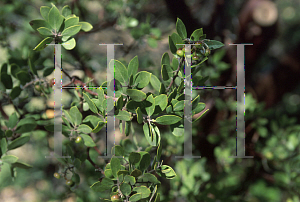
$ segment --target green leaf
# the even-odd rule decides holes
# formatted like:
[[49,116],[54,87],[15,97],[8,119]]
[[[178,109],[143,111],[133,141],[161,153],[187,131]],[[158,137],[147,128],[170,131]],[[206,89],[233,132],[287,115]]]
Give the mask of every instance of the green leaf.
[[138,58],[138,56],[136,56],[129,62],[128,67],[128,76],[131,77],[129,76],[134,75],[134,77],[137,73],[139,65]]
[[104,175],[109,178],[114,178],[113,173],[112,175],[112,170],[110,169],[105,169],[104,174]]
[[65,49],[67,50],[71,50],[76,46],[76,42],[74,38],[71,38],[71,39],[67,41],[62,44]]
[[53,5],[53,6],[50,10],[48,16],[48,21],[51,27],[52,27],[57,33],[60,28],[63,22],[64,18],[60,13],[58,9],[57,9],[55,5]]
[[168,100],[167,95],[163,94],[158,95],[160,96],[155,97],[155,104],[159,106],[161,109],[161,111],[164,111],[168,104]]
[[119,159],[114,157],[113,157],[110,162],[111,166],[111,168],[113,176],[117,178],[118,177],[117,174],[118,171],[121,170],[121,164]]
[[140,170],[142,171],[146,170],[149,166],[151,162],[151,157],[149,153],[147,152],[140,152],[141,156],[141,158],[140,162],[135,165],[138,165]]
[[160,168],[156,169],[158,175],[167,179],[173,179],[176,175],[175,171],[169,166],[167,165],[162,165]]
[[130,121],[131,120],[131,116],[129,112],[125,111],[123,111],[119,110],[118,114],[114,117],[118,118],[119,120]]
[[174,44],[177,49],[179,48],[183,48],[183,45],[176,45],[179,44],[183,44],[183,40],[182,39],[178,34],[174,33],[171,35],[172,40]]
[[125,124],[125,133],[126,137],[129,135],[131,127],[131,121],[126,121]]
[[0,73],[7,73],[7,63],[3,63],[1,67],[1,72]]
[[13,85],[11,76],[6,73],[2,72],[4,73],[1,73],[0,77],[0,81],[2,82],[6,89],[12,89]]
[[1,153],[4,154],[6,153],[7,149],[7,143],[6,138],[1,138],[0,144],[1,148]]
[[40,8],[40,12],[43,18],[47,21],[48,21],[48,16],[50,9],[50,7],[46,6],[41,6]]
[[36,30],[42,35],[47,36],[52,36],[53,34],[51,30],[45,27],[41,27]]
[[49,76],[54,70],[54,68],[52,67],[47,67],[49,68],[45,68],[43,73],[43,77]]
[[86,93],[83,92],[84,100],[88,103],[89,107],[89,108],[92,112],[97,114],[98,112],[97,108],[93,102]]
[[156,146],[156,143],[151,140],[153,140],[153,136],[152,131],[150,131],[149,123],[147,122],[148,123],[144,123],[143,127],[143,131],[146,139],[151,146]]
[[123,147],[119,145],[115,145],[114,147],[115,151],[115,156],[124,156],[124,151]]
[[26,163],[20,162],[15,162],[14,164],[13,162],[11,166],[14,168],[17,167],[19,168],[26,169],[32,168],[32,166]]
[[115,79],[116,79],[123,84],[128,81],[128,73],[126,68],[120,61],[116,60],[114,62],[114,71],[113,70],[113,66],[112,68],[113,61],[110,62],[110,71],[113,72],[115,72]]
[[19,71],[16,75],[18,80],[20,80],[20,83],[23,85],[27,84],[26,83],[31,81],[31,78],[29,73],[25,71],[21,70],[23,71]]
[[161,116],[157,118],[156,118],[155,122],[159,123],[157,124],[165,125],[169,125],[174,124],[181,120],[182,118],[178,116],[174,115],[165,115]]
[[106,177],[104,177],[101,182],[97,182],[92,185],[91,188],[93,191],[98,192],[103,192],[110,189],[114,186],[114,181]]
[[170,35],[169,37],[169,44],[170,52],[171,50],[172,54],[176,54],[177,48],[174,43]]
[[13,133],[12,130],[6,130],[5,133],[6,138],[7,137],[11,137]]
[[70,116],[72,117],[72,121],[73,120],[75,125],[80,125],[80,124],[82,121],[82,114],[81,114],[76,106],[72,106],[74,107],[71,107],[70,112]]
[[92,131],[92,127],[91,129],[88,125],[84,124],[82,124],[80,125],[79,126],[77,130],[80,132],[85,133],[91,133]]
[[143,101],[146,97],[146,94],[142,91],[134,89],[127,89],[127,92],[126,90],[127,95],[129,95],[132,100],[139,102]]
[[177,123],[170,125],[170,129],[171,129],[173,135],[176,136],[182,136],[184,133],[184,126],[181,122],[177,122]]
[[128,184],[123,182],[120,186],[120,189],[123,195],[128,196],[131,192],[131,186]]
[[43,20],[33,20],[29,22],[29,23],[33,29],[37,31],[37,29],[42,27],[47,28],[51,30],[52,30],[52,28],[47,21]]
[[174,71],[178,69],[179,63],[179,62],[177,58],[173,58],[172,63],[172,67]]
[[35,67],[32,63],[29,57],[28,59],[28,65],[31,71],[34,75],[37,75],[37,71]]
[[84,140],[84,144],[88,147],[95,147],[96,145],[93,140],[89,135],[84,134],[80,134],[80,135],[83,139]]
[[18,121],[18,118],[15,111],[9,118],[9,120],[7,126],[8,128],[12,129],[16,126]]
[[165,52],[162,57],[161,60],[161,66],[164,65],[170,65],[170,61],[169,54],[166,52]]
[[194,97],[194,100],[192,102],[192,109],[195,109],[197,106],[200,100],[200,96],[198,94],[195,99]]
[[194,41],[196,41],[200,40],[200,37],[203,36],[203,30],[201,27],[200,29],[196,29],[192,34],[190,38]]
[[138,177],[142,175],[142,171],[138,170],[139,169],[134,169],[131,173],[130,175],[134,177]]
[[178,102],[173,106],[173,111],[182,111],[184,108],[184,102],[186,101],[183,100]]
[[62,9],[62,14],[65,18],[66,17],[72,14],[70,7],[67,5],[65,5]]
[[150,94],[147,98],[146,100],[151,103],[153,104],[151,105],[150,106],[145,108],[146,111],[148,116],[150,116],[154,113],[155,107],[155,99],[154,99],[152,94]]
[[123,96],[121,95],[118,99],[116,103],[116,107],[118,111],[119,109],[121,111],[122,110],[125,103],[123,101]]
[[[134,191],[141,194],[141,198],[145,198],[149,197],[151,192],[150,189],[145,186],[138,186],[140,187],[136,187],[132,190]],[[131,199],[130,201],[132,201]]]
[[151,73],[144,71],[139,72],[136,76],[136,78],[134,84],[135,86],[136,84],[136,87],[141,89],[148,85],[150,81],[151,77]]
[[156,177],[156,176],[150,173],[144,173],[142,179],[141,177],[139,183],[140,181],[143,182],[150,182],[155,184],[159,184],[160,182]]
[[151,77],[150,82],[152,86],[155,90],[159,92],[161,84],[160,80],[153,74],[151,74]]
[[140,108],[139,106],[136,110],[137,118],[137,120],[139,124],[143,123],[143,117],[142,113],[140,109]]
[[162,152],[162,146],[161,141],[160,143],[157,150],[157,161],[160,161],[161,156]]
[[141,158],[141,157],[140,153],[135,152],[131,152],[129,156],[129,163],[133,165],[139,162]]
[[23,133],[30,132],[34,130],[36,128],[37,124],[35,120],[36,119],[29,117],[31,118],[27,118],[21,119],[17,125],[17,128],[15,132],[18,133]]
[[7,155],[2,157],[2,161],[6,163],[10,163],[9,164],[17,162],[18,159],[19,158],[13,155]]
[[142,194],[140,193],[135,193],[137,194],[133,194],[129,199],[129,201],[135,202],[136,201],[140,201],[138,200],[142,199]]
[[16,79],[17,78],[16,74],[20,71],[21,71],[21,68],[16,64],[11,64],[11,72],[10,70],[12,77],[13,75]]
[[65,20],[64,24],[65,22],[65,28],[64,26],[65,29],[75,25],[78,25],[79,21],[79,17],[70,17],[72,18],[67,18],[69,19]]
[[101,103],[105,100],[104,91],[102,88],[97,88],[98,98]]
[[53,40],[53,38],[52,37],[48,37],[46,38],[39,43],[33,50],[39,51],[44,49],[47,45],[48,44],[50,44]]
[[30,136],[22,136],[12,141],[8,146],[8,150],[12,150],[17,148],[20,147],[26,143],[30,140]]
[[170,79],[169,72],[170,72],[170,68],[168,67],[171,67],[167,65],[163,65],[161,69],[161,74],[164,81],[166,81]]
[[124,182],[130,184],[130,185],[134,185],[136,182],[135,178],[133,176],[127,175],[124,177]]
[[74,124],[74,122],[68,111],[64,110],[63,111],[65,116],[70,123]]
[[210,50],[214,50],[220,48],[224,46],[224,44],[218,41],[214,40],[208,40],[210,41],[205,41],[205,42],[208,46]]
[[17,86],[13,88],[10,94],[10,96],[12,100],[18,97],[21,93],[22,89],[18,86]]
[[176,28],[177,32],[182,39],[186,39],[187,37],[187,33],[186,28],[183,22],[178,18],[177,17]]
[[86,32],[87,32],[93,29],[93,27],[90,23],[86,22],[79,22],[78,25],[81,25],[81,30],[85,31]]
[[205,103],[203,103],[199,102],[196,108],[192,110],[192,115],[194,115],[199,113],[204,110],[206,106]]
[[81,27],[81,25],[75,25],[71,26],[63,30],[62,35],[63,36],[72,36],[76,34],[80,31]]

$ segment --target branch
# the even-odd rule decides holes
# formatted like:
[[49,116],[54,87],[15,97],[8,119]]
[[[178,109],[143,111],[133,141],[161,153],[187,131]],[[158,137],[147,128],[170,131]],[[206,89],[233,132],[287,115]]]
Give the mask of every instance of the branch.
[[182,57],[178,66],[177,70],[174,72],[176,72],[174,76],[171,81],[171,82],[168,87],[167,86],[166,92],[168,92],[172,86],[174,82],[174,81],[178,75],[179,71],[184,60],[184,57]]

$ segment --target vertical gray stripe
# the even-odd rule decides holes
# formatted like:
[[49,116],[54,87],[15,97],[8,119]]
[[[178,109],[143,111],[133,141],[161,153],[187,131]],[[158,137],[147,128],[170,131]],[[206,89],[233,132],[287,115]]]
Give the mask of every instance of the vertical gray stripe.
[[233,158],[254,158],[250,156],[245,156],[245,119],[244,115],[245,111],[245,74],[244,49],[245,45],[254,45],[252,44],[229,44],[232,45],[236,45],[237,47],[237,127],[236,148],[236,156],[233,156]]
[[185,86],[184,92],[185,96],[184,109],[184,135],[188,136],[187,140],[184,143],[184,156],[188,158],[188,157],[193,156],[192,153],[192,145],[193,147],[192,140],[192,111],[191,102],[192,98],[191,71],[191,45],[185,45],[185,50],[186,48],[185,54],[185,56],[186,54],[184,68],[185,66],[185,78],[184,82]]
[[245,84],[245,80],[244,59],[244,46],[239,44],[238,46],[237,44],[237,141],[236,145],[237,149],[236,154],[239,158],[245,156],[245,136],[244,132],[245,127],[244,112],[245,107],[244,102]]
[[[115,97],[114,94],[115,87],[114,86],[114,72],[111,71],[115,69],[110,69],[109,66],[110,64],[113,68],[114,66],[114,45],[112,44],[108,44],[107,47],[107,91],[107,95],[110,97]],[[115,136],[115,134],[114,131],[115,127],[114,112],[114,103],[113,99],[107,99],[107,109],[109,109],[113,108],[113,110],[109,112],[107,110],[107,136],[110,136],[113,132]],[[111,153],[111,148],[115,145],[110,141],[109,141],[107,137],[107,157],[112,158],[110,157],[114,154]],[[115,139],[115,137],[114,136],[114,141]]]
[[176,44],[179,45],[184,45],[185,47],[185,59],[184,63],[185,71],[185,76],[184,83],[185,87],[184,92],[185,96],[184,107],[184,134],[182,135],[187,135],[187,138],[185,138],[184,145],[184,155],[182,156],[175,156],[175,158],[201,158],[201,156],[193,156],[192,151],[193,146],[192,135],[192,90],[191,69],[191,58],[192,60],[191,51],[191,44]]
[[[106,156],[97,156],[100,158],[111,158],[113,154],[112,154],[111,150],[115,143],[115,127],[114,106],[114,102],[113,98],[115,98],[114,74],[114,51],[115,45],[124,45],[122,44],[98,44],[101,45],[106,45],[107,47],[107,94],[110,98],[105,100],[107,100],[107,109],[113,108],[112,109],[112,110],[108,112],[107,110],[107,123],[106,132],[107,136],[106,141]],[[114,142],[111,141],[107,138],[113,133],[114,135]]]
[[[62,131],[62,106],[61,102],[62,98],[62,86],[61,81],[62,77],[61,64],[62,66],[61,53],[61,44],[53,44],[54,46],[55,54],[54,67],[55,65],[54,76],[55,80],[54,89],[54,154],[56,154],[58,158],[59,157],[63,157],[62,154],[62,142],[63,138]],[[50,156],[46,156],[46,158],[52,158],[55,156],[51,155]],[[70,158],[69,156],[66,158]]]

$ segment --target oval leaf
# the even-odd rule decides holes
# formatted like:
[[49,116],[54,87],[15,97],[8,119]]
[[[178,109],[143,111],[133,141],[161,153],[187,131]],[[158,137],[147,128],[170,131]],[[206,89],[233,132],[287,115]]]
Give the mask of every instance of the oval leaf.
[[6,163],[10,163],[11,164],[17,162],[18,159],[19,158],[13,155],[5,155],[7,156],[3,156],[1,160]]
[[8,150],[12,150],[17,148],[20,147],[26,143],[30,140],[30,137],[28,136],[22,136],[12,141],[8,146]]
[[52,37],[48,37],[46,38],[39,43],[33,50],[39,51],[44,49],[47,45],[48,44],[50,44],[53,40],[53,38]]
[[183,22],[178,18],[177,17],[176,28],[177,32],[182,39],[188,38],[187,37],[187,33],[186,28]]
[[131,120],[131,116],[129,112],[125,111],[120,111],[119,109],[119,112],[115,117],[119,119],[119,120],[130,121]]
[[53,34],[51,30],[45,27],[41,27],[36,30],[42,35],[47,36],[52,36]]
[[65,49],[67,50],[71,50],[76,46],[76,42],[74,38],[71,39],[67,41],[62,44]]
[[57,9],[55,5],[53,5],[53,6],[50,10],[48,16],[48,21],[51,27],[52,27],[57,33],[60,28],[62,23],[63,23],[64,17],[61,15],[60,14],[59,10]]
[[75,25],[71,26],[63,30],[62,35],[63,36],[72,36],[76,34],[80,31],[81,27],[81,25]]
[[88,147],[95,147],[96,145],[90,136],[85,134],[80,134],[80,135],[83,139],[84,140],[84,144]]
[[90,110],[95,113],[98,113],[98,111],[94,103],[93,102],[86,93],[83,92],[83,95],[86,102],[88,103],[89,107]]
[[81,30],[85,31],[86,32],[87,32],[93,29],[93,27],[90,23],[86,22],[79,22],[78,25],[81,25]]
[[138,56],[136,56],[129,62],[128,69],[128,76],[134,75],[135,76],[138,70],[139,64],[138,60]]
[[127,92],[127,96],[128,94],[132,100],[139,102],[143,101],[146,97],[146,94],[142,91],[135,89],[127,89],[126,94]]
[[181,120],[182,118],[178,116],[174,115],[164,115],[159,117],[154,121],[157,122],[158,124],[165,125],[169,125],[174,124]]

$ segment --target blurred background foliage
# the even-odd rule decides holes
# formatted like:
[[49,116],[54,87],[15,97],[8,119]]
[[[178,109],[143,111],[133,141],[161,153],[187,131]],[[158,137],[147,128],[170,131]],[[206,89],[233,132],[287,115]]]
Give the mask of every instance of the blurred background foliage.
[[[42,52],[34,53],[33,48],[42,39],[29,25],[30,20],[40,18],[39,8],[52,2],[60,9],[65,5],[69,5],[74,13],[84,21],[91,23],[94,28],[89,32],[80,32],[76,37],[77,47],[70,51],[62,50],[63,68],[72,76],[77,76],[86,82],[92,79],[100,85],[106,80],[106,47],[97,45],[103,43],[124,43],[115,49],[115,58],[127,64],[137,54],[139,58],[140,66],[139,72],[144,69],[160,76],[160,59],[163,53],[168,51],[168,36],[174,32],[177,17],[183,20],[190,36],[192,30],[202,27],[208,38],[222,41],[225,45],[223,49],[214,52],[212,57],[203,65],[200,76],[209,76],[205,86],[236,86],[236,47],[227,45],[233,43],[253,43],[253,46],[245,46],[245,70],[246,82],[245,109],[246,155],[255,157],[251,159],[235,159],[227,157],[235,155],[236,119],[236,89],[216,90],[193,90],[193,97],[199,94],[209,110],[205,116],[193,124],[193,155],[201,155],[202,159],[174,159],[183,153],[184,136],[174,137],[167,128],[162,128],[163,158],[165,163],[175,168],[178,177],[170,181],[163,180],[160,191],[162,201],[187,201],[191,202],[202,201],[272,201],[300,202],[300,174],[299,140],[300,134],[299,114],[300,110],[300,61],[299,57],[300,45],[300,0],[276,0],[272,1],[262,0],[176,0],[109,0],[92,1],[84,0],[55,1],[39,0],[1,0],[0,5],[0,65],[4,68],[4,63],[8,63],[8,73],[13,63],[23,68],[28,68],[27,57],[32,58],[40,76],[48,82],[53,78],[53,72],[46,70],[53,67],[53,49],[47,48]],[[0,175],[0,201],[6,202],[23,201],[98,201],[100,196],[88,187],[96,180],[101,177],[88,162],[82,165],[81,183],[71,191],[62,181],[55,179],[52,174],[59,169],[57,160],[44,158],[53,147],[51,134],[39,126],[31,134],[30,142],[20,148],[9,152],[34,167],[27,170],[17,168],[17,176],[11,177],[14,172],[2,165]],[[1,107],[1,127],[4,127],[4,120],[14,112],[19,110],[34,116],[36,120],[43,120],[42,125],[52,116],[53,102],[51,98],[52,94],[42,96],[29,84],[16,99],[10,100],[1,89],[0,95]],[[80,101],[74,95],[74,90],[63,90],[63,103],[65,110]],[[141,127],[135,123],[136,142],[144,148],[148,146],[144,138]],[[96,158],[99,154],[91,149],[91,157],[100,165],[105,165],[105,160]],[[121,135],[122,144],[130,149],[131,140],[125,141]],[[104,152],[104,142],[98,146]],[[63,83],[69,82],[67,78],[63,77]]]

